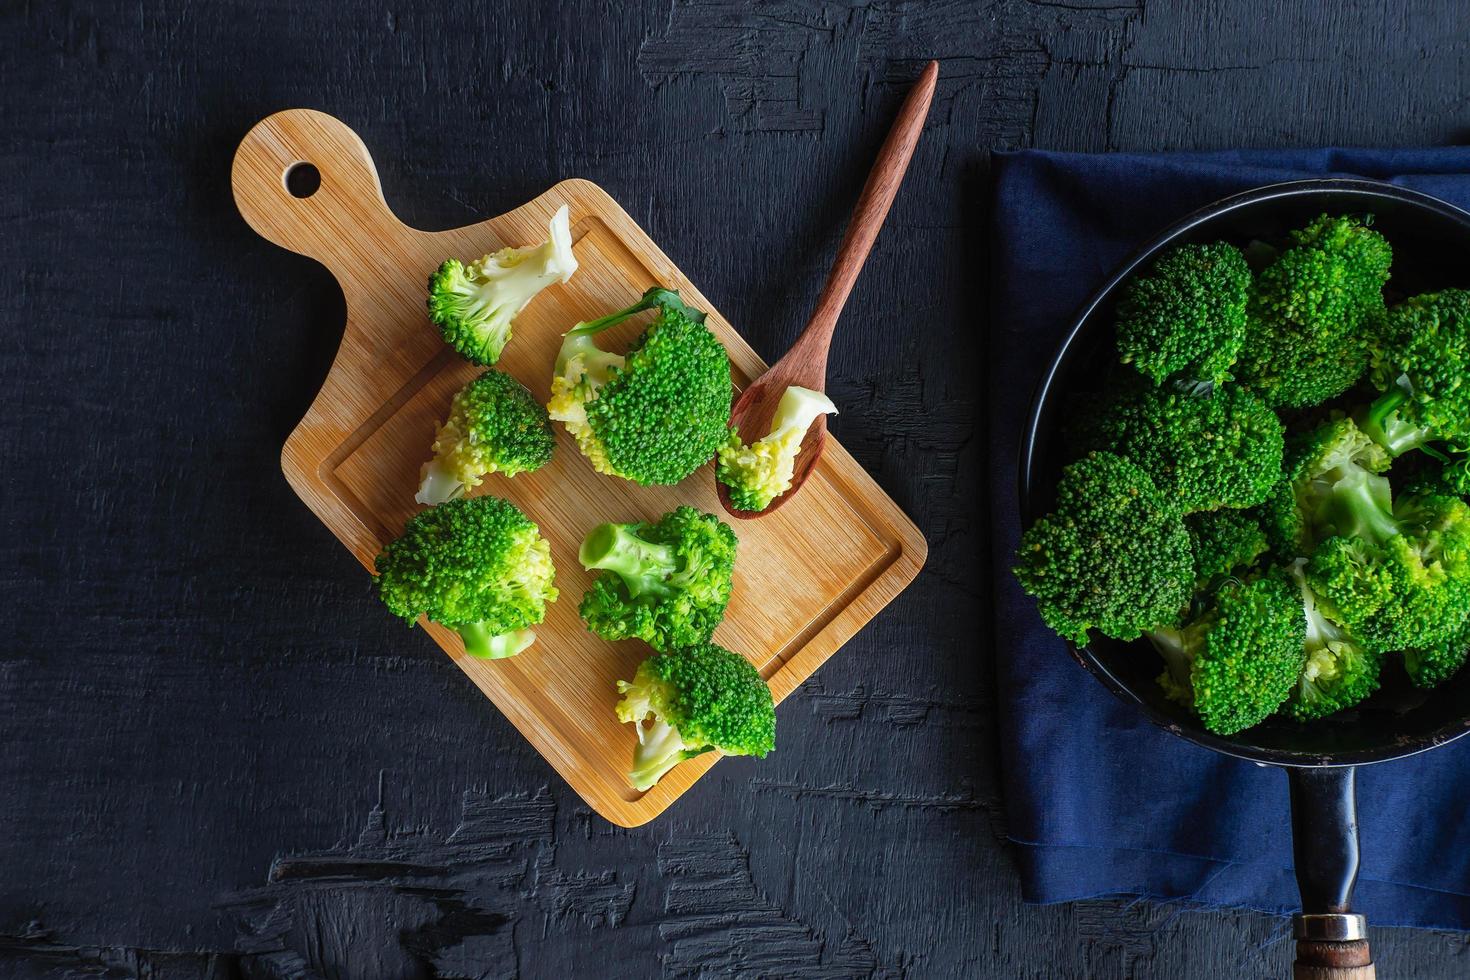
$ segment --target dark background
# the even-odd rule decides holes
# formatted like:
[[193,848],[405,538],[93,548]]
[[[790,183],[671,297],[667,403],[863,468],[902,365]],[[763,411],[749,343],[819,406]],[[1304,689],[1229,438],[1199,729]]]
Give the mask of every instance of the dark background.
[[[1286,975],[1287,925],[1267,916],[1103,900],[1046,908],[1024,906],[1006,851],[995,761],[983,486],[987,150],[1027,146],[1087,150],[1455,142],[1470,124],[1470,24],[1461,2],[1178,2],[738,2],[323,4],[318,3],[0,4],[1,594],[10,637],[0,653],[0,968],[4,976],[294,977],[847,976],[1165,977]],[[931,558],[918,582],[780,709],[782,750],[764,762],[724,761],[661,819],[629,832],[596,818],[426,637],[406,631],[377,604],[363,570],[288,490],[278,451],[324,376],[341,333],[343,299],[325,270],[258,239],[235,214],[227,181],[232,150],[252,123],[280,107],[315,106],[352,125],[374,153],[388,200],[405,221],[430,229],[467,224],[518,205],[565,176],[592,178],[619,200],[769,360],[780,354],[808,313],[866,169],[908,83],[931,56],[944,61],[933,113],[902,194],[852,299],[833,351],[834,431],[928,534]],[[1412,979],[1470,974],[1470,947],[1461,935],[1377,930],[1380,975]]]

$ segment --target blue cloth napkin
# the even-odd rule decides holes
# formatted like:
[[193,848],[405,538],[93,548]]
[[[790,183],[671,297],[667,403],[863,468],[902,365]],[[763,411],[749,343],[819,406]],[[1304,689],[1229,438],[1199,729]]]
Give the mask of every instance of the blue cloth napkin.
[[[1286,913],[1299,907],[1291,860],[1287,783],[1284,773],[1212,753],[1160,730],[1086,673],[1045,626],[1009,571],[1021,528],[1016,485],[1019,438],[1036,384],[1079,307],[1121,262],[1176,219],[1214,200],[1260,185],[1309,177],[1353,175],[1391,180],[1470,210],[1470,148],[1410,150],[1241,151],[1156,155],[1085,155],[1030,151],[996,154],[993,203],[990,432],[1000,724],[1008,822],[1028,901],[1052,902],[1122,894]],[[1364,767],[1357,776],[1363,860],[1354,905],[1375,924],[1470,929],[1470,738],[1409,759]]]

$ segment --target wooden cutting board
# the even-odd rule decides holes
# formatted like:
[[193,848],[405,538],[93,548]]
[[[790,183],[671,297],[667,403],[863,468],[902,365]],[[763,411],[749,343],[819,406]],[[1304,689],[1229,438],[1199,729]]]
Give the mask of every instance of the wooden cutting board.
[[[253,229],[281,247],[314,258],[334,273],[346,299],[347,321],[339,351],[319,394],[283,449],[282,468],[294,490],[367,568],[414,512],[419,471],[453,394],[480,371],[445,346],[425,310],[427,275],[449,256],[468,261],[505,246],[539,244],[555,209],[569,205],[578,270],[570,282],[544,290],[519,317],[498,367],[518,378],[545,402],[561,334],[576,322],[624,307],[655,282],[678,289],[689,304],[708,312],[708,324],[729,351],[735,383],[742,387],[767,366],[616,202],[586,180],[564,180],[522,207],[476,225],[443,232],[422,232],[400,223],[385,203],[372,159],[360,138],[337,118],[298,108],[269,116],[247,133],[234,158],[232,181],[237,208]],[[590,578],[575,558],[584,533],[603,521],[652,520],[681,503],[721,515],[709,465],[676,487],[645,487],[595,473],[559,424],[555,459],[540,471],[508,479],[493,475],[476,491],[510,498],[536,522],[550,543],[561,594],[528,650],[510,660],[486,661],[467,657],[457,633],[425,622],[426,631],[592,807],[615,824],[634,827],[659,814],[718,760],[714,752],[679,765],[647,793],[631,789],[626,777],[636,736],[613,713],[616,680],[630,677],[650,651],[639,642],[608,643],[585,630],[576,609]],[[714,640],[745,655],[759,668],[779,703],[915,578],[926,557],[926,543],[915,526],[839,444],[830,439],[817,469],[795,501],[763,520],[729,521],[740,538],[732,602]],[[287,172],[305,163],[320,171],[320,187],[299,198],[287,186]],[[641,332],[646,315],[598,339],[616,351]],[[778,731],[777,752],[800,754]],[[419,643],[418,634],[404,629],[403,643]]]

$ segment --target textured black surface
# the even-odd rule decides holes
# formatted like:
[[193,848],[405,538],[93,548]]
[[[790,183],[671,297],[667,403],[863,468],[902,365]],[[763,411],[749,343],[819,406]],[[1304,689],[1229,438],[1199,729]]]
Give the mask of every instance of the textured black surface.
[[[670,3],[309,4],[227,1],[156,4],[7,3],[0,8],[0,348],[3,601],[11,633],[0,670],[0,975],[199,977],[913,976],[1100,977],[1284,976],[1290,956],[1284,923],[1263,916],[1102,901],[1026,908],[1002,845],[993,745],[981,484],[985,150],[1028,145],[1078,150],[1447,142],[1464,133],[1470,77],[1464,6],[1443,2],[982,2]],[[725,760],[660,821],[626,832],[595,818],[440,652],[380,609],[360,568],[285,486],[277,453],[326,371],[341,329],[342,300],[328,273],[255,237],[234,212],[227,185],[231,150],[253,121],[280,107],[310,105],[342,117],[372,148],[391,205],[419,227],[453,227],[514,207],[564,176],[588,176],[612,192],[768,358],[792,339],[816,293],[851,203],[906,84],[930,56],[944,60],[932,121],[833,349],[834,431],[923,526],[933,550],[920,581],[780,710],[782,750],[764,762]],[[1470,974],[1470,952],[1461,936],[1380,930],[1374,937],[1382,976],[1425,978]]]

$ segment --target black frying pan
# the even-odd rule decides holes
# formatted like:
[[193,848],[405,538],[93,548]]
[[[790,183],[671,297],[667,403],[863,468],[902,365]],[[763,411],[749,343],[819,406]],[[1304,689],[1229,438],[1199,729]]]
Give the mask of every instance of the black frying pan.
[[[1203,747],[1254,762],[1285,768],[1290,784],[1295,864],[1303,910],[1295,919],[1298,979],[1365,980],[1373,975],[1363,917],[1349,911],[1359,866],[1353,767],[1397,759],[1442,745],[1470,731],[1470,668],[1431,692],[1421,692],[1389,670],[1382,690],[1356,708],[1305,727],[1277,718],[1229,738],[1207,732],[1192,714],[1165,698],[1155,682],[1160,663],[1152,650],[1099,637],[1086,646],[1072,646],[1072,655],[1118,697],[1136,706],[1158,725]],[[1373,180],[1324,179],[1270,185],[1222,200],[1183,219],[1134,256],[1086,304],[1039,387],[1022,444],[1020,499],[1026,525],[1050,507],[1057,478],[1071,458],[1064,432],[1075,394],[1099,387],[1099,366],[1116,360],[1112,315],[1121,283],[1171,245],[1190,242],[1273,240],[1322,213],[1370,213],[1395,250],[1390,291],[1403,295],[1452,286],[1470,286],[1470,214],[1424,194]]]

